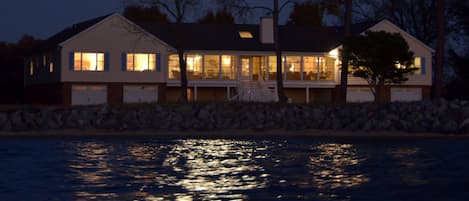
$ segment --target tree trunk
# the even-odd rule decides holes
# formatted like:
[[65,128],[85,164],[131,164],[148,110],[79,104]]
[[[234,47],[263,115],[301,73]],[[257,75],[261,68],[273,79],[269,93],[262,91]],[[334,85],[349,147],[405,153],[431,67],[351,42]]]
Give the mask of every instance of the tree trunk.
[[[345,104],[346,102],[347,93],[348,69],[349,56],[350,52],[348,47],[343,43],[342,63],[341,68],[341,80],[340,87],[339,100],[339,104]],[[348,39],[351,35],[352,10],[352,0],[345,0],[345,8],[344,37],[344,41]]]
[[435,55],[435,72],[433,90],[433,99],[437,99],[441,98],[442,83],[443,69],[444,56],[445,46],[445,1],[443,0],[438,0],[437,3],[437,25],[438,29],[436,54]]
[[184,103],[188,102],[187,85],[188,85],[187,76],[187,71],[186,64],[184,56],[184,49],[180,48],[178,48],[179,63],[180,67],[180,71],[181,75],[180,74],[181,82],[181,98],[180,96],[179,101],[180,103]]
[[277,57],[276,61],[277,65],[277,72],[276,76],[277,82],[277,90],[279,102],[284,103],[288,102],[288,97],[285,95],[283,85],[283,71],[282,66],[283,68],[282,61],[282,53],[280,48],[279,31],[279,4],[278,0],[274,0],[273,18],[274,24],[274,42],[276,57]]
[[376,87],[375,102],[375,103],[379,104],[383,104],[387,102],[386,100],[385,93],[385,88],[384,81],[379,81]]
[[181,85],[181,95],[178,101],[181,103],[185,103],[188,102],[187,88],[188,88],[187,74],[186,61],[184,57],[185,52],[183,47],[184,41],[183,34],[182,23],[179,19],[176,25],[176,35],[178,39],[177,45],[177,49],[179,60],[180,73]]

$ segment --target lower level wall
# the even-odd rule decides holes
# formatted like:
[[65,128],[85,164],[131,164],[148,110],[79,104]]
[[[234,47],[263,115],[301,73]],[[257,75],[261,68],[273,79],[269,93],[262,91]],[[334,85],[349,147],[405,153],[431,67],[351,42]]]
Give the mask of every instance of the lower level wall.
[[25,94],[24,102],[28,104],[37,105],[56,105],[63,106],[67,107],[72,105],[72,86],[77,85],[87,85],[106,86],[107,90],[107,103],[113,105],[119,105],[123,104],[124,94],[124,86],[135,85],[158,86],[158,96],[159,102],[166,102],[166,85],[159,83],[148,84],[134,83],[57,83],[53,84],[49,84],[28,86],[24,88]]

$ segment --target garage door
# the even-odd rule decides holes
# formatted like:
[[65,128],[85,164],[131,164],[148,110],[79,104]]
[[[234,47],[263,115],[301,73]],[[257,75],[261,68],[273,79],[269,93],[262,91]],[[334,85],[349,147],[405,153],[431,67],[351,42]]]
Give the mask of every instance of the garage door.
[[75,85],[73,86],[72,87],[72,105],[96,105],[103,104],[107,103],[107,87],[105,86],[93,85]]
[[123,95],[124,99],[124,103],[144,103],[157,102],[158,100],[158,87],[156,86],[124,86],[124,93]]
[[422,99],[422,89],[420,88],[398,88],[394,87],[396,88],[391,88],[391,101],[400,101],[404,102],[413,101],[421,101]]
[[363,102],[373,102],[374,100],[374,96],[371,91],[368,87],[352,87],[347,89],[347,102],[356,102],[354,103]]

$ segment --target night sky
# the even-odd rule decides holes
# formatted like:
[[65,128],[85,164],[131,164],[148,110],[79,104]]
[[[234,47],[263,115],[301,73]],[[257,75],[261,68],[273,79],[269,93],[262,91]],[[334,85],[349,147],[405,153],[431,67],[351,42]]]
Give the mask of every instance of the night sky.
[[52,35],[73,24],[89,19],[115,12],[121,12],[123,9],[123,3],[119,0],[2,0],[0,23],[1,30],[0,33],[0,41],[15,42],[23,35],[27,34],[44,39]]
[[[54,34],[59,32],[65,28],[77,23],[90,19],[116,12],[121,13],[124,8],[124,1],[120,0],[3,0],[0,15],[0,41],[12,42],[16,42],[25,34],[32,35],[37,38],[42,39],[46,39]],[[264,11],[260,11],[246,19],[242,19],[237,23],[256,23],[260,16],[255,15],[263,15]],[[256,0],[252,2],[254,6],[260,6],[272,7],[272,1],[264,1]],[[286,21],[291,8],[287,7],[281,13],[281,21]],[[206,2],[202,6],[201,10],[205,11],[212,8],[209,0],[200,0]],[[197,19],[206,12],[201,12],[197,14],[193,13],[190,18]],[[282,3],[286,0],[279,0]]]

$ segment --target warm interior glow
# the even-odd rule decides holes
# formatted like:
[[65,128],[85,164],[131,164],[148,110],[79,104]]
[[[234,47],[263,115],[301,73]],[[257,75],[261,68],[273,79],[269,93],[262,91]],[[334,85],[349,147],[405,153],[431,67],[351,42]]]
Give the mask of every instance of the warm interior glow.
[[240,37],[243,38],[248,39],[249,38],[253,38],[253,36],[251,32],[245,31],[240,31],[239,34]]
[[223,65],[231,65],[231,56],[222,56],[222,59]]
[[30,73],[29,71],[31,77],[32,76],[34,75],[34,62],[32,61],[30,61]]
[[51,72],[52,73],[54,69],[54,65],[52,61],[49,65],[49,72]]
[[75,53],[74,54],[74,70],[77,71],[104,71],[104,53],[93,53],[77,52]]
[[127,70],[130,71],[137,71],[141,72],[148,71],[154,71],[156,67],[156,54],[151,54],[139,53],[137,54],[127,54]]

